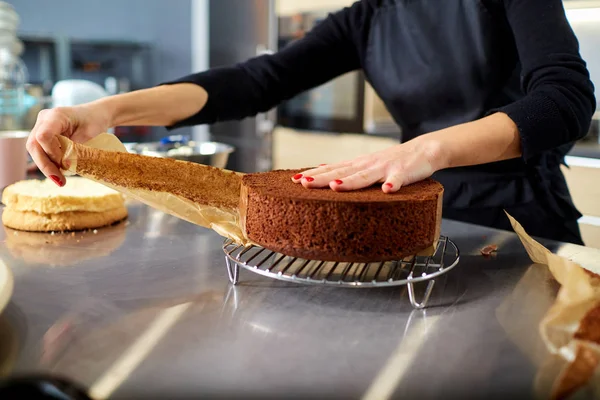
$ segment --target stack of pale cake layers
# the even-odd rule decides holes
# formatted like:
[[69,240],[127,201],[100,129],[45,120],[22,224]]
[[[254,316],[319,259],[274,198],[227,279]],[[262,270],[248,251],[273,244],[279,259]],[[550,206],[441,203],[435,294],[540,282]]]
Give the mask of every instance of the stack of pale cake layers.
[[126,218],[128,214],[124,197],[121,193],[100,184],[84,178],[76,177],[70,177],[64,187],[60,188],[50,180],[25,180],[9,186],[2,192],[2,202],[6,207],[2,215],[2,221],[5,226],[17,230],[37,232],[70,231],[93,229],[113,224]]

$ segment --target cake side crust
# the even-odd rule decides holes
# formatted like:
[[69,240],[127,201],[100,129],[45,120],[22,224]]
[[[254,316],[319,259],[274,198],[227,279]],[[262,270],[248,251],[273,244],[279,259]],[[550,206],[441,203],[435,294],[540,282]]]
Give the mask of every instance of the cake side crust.
[[112,210],[101,212],[71,211],[62,213],[50,214],[44,214],[28,211],[18,211],[7,207],[2,214],[2,221],[4,225],[12,229],[33,232],[53,232],[72,231],[98,228],[113,224],[128,217],[128,209],[124,206]]
[[441,225],[443,206],[443,193],[444,191],[442,187],[437,200],[437,206],[436,221],[440,221],[436,225],[436,231],[434,235],[434,241],[432,245],[427,248],[420,251],[415,254],[418,256],[432,256],[435,254],[440,237],[441,233]]
[[[441,218],[441,202],[443,187],[435,181],[422,182],[419,189],[414,187],[396,196],[383,193],[380,187],[372,187],[353,194],[352,201],[332,200],[337,197],[342,198],[349,193],[336,193],[328,189],[306,189],[287,180],[288,175],[296,171],[275,171],[276,176],[264,177],[265,185],[256,185],[258,174],[251,180],[243,179],[242,185],[248,193],[248,204],[246,212],[246,232],[250,240],[264,247],[290,256],[311,259],[345,262],[367,262],[397,260],[433,248],[439,237]],[[313,192],[310,198],[295,198],[291,192],[299,187],[300,191]],[[265,186],[278,184],[282,190],[271,190]],[[323,195],[324,200],[318,200],[318,195]],[[407,193],[415,193],[410,197]]]

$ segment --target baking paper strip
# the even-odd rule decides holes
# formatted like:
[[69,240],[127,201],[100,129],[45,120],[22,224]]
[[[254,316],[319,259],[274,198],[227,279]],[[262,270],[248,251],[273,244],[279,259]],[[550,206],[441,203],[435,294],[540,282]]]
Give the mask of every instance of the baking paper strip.
[[[538,397],[546,399],[600,399],[600,276],[595,273],[600,270],[600,250],[571,245],[555,254],[530,237],[515,219],[507,214],[513,228],[519,237],[532,261],[539,265],[533,265],[524,276],[511,294],[498,309],[496,314],[499,321],[513,341],[529,356],[539,369],[534,386]],[[551,277],[560,284],[557,297],[551,286]],[[535,324],[538,328],[538,334],[533,329]],[[548,266],[546,272],[539,269]],[[560,254],[568,253],[570,258]],[[542,343],[546,351],[540,347]]]
[[[74,149],[74,143],[61,135],[60,139],[63,153],[62,164],[66,174],[77,174],[100,183],[152,207],[197,225],[213,230],[222,236],[233,240],[237,243],[245,245],[250,244],[240,224],[239,210],[224,209],[206,204],[201,204],[171,193],[119,186],[106,181],[99,177],[83,173],[77,169],[77,153]],[[126,147],[112,134],[102,134],[85,143],[86,147],[107,151],[127,152]],[[240,176],[241,180],[241,174],[230,172]],[[225,184],[223,190],[228,190]],[[203,169],[199,168],[199,174]]]

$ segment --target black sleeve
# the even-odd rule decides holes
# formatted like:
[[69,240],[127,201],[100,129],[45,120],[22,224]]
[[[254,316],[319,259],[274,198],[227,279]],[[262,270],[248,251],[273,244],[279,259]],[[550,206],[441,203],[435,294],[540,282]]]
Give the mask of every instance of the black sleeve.
[[522,83],[526,96],[520,100],[497,110],[506,113],[517,125],[521,138],[523,158],[527,160],[539,153],[582,138],[588,131],[596,105],[593,86],[585,63],[580,56],[578,41],[567,20],[561,0],[503,0],[508,20],[513,32],[522,66]]
[[358,41],[364,24],[369,16],[370,8],[368,1],[364,0],[355,3],[350,7],[330,15],[303,37],[275,54],[259,56],[233,66],[216,68],[200,73],[193,74],[167,83],[193,83],[201,86],[208,92],[208,102],[201,111],[169,128],[202,124],[209,124],[225,120],[238,120],[267,111],[282,102],[304,91],[322,84],[342,74],[360,68],[360,59]]

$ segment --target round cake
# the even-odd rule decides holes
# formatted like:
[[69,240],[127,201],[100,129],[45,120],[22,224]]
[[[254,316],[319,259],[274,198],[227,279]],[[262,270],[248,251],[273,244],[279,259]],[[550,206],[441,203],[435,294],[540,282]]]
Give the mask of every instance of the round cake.
[[59,187],[50,180],[27,180],[16,183],[5,188],[2,195],[2,201],[6,206],[2,214],[2,221],[5,226],[18,230],[38,232],[65,231],[92,229],[110,225],[126,218],[128,214],[123,197],[119,192],[87,179],[78,177],[70,177],[64,187]]
[[379,185],[356,191],[334,192],[330,188],[318,189],[308,189],[290,180],[300,170],[280,170],[265,173],[250,174],[243,177],[242,184],[241,213],[247,236],[253,242],[270,250],[294,257],[315,260],[347,262],[366,262],[399,260],[408,256],[433,250],[439,238],[440,233],[443,187],[439,182],[429,179],[403,187],[397,193],[384,194]]

